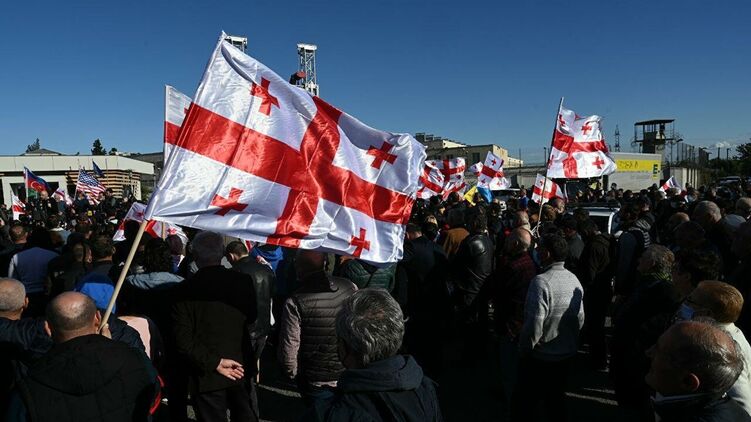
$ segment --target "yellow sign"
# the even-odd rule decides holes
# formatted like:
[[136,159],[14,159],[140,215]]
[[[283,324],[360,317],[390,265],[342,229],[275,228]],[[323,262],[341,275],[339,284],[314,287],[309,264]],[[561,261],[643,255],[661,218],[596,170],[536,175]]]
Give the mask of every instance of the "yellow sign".
[[657,160],[619,159],[618,159],[616,160],[617,172],[642,172],[651,173],[653,178],[659,178],[661,170],[661,162]]

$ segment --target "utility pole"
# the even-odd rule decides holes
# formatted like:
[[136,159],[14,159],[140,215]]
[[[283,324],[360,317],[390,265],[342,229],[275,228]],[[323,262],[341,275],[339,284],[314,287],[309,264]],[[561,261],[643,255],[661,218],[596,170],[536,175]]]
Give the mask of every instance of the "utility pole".
[[544,158],[543,163],[547,163],[548,160],[547,147],[543,147],[544,149]]

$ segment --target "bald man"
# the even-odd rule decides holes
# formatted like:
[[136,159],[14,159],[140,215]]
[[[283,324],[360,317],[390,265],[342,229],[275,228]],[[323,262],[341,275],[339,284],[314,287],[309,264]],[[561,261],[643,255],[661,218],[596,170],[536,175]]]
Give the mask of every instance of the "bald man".
[[92,299],[80,293],[66,292],[53,299],[47,307],[45,328],[56,345],[29,369],[28,376],[23,382],[25,389],[23,411],[34,420],[47,421],[75,421],[92,420],[125,421],[147,420],[151,410],[159,402],[159,385],[156,372],[144,353],[97,333],[101,317]]
[[651,360],[650,372],[645,377],[646,381],[657,393],[654,402],[654,409],[662,422],[721,421],[749,422],[751,418],[738,403],[726,395],[743,371],[743,360],[738,346],[729,335],[719,328],[707,323],[692,321],[677,323],[667,330],[647,353]]

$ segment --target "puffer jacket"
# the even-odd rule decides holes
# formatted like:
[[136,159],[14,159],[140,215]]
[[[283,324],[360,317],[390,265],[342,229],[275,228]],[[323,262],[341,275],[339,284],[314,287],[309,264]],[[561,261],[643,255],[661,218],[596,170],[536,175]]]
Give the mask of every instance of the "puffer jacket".
[[348,279],[354,283],[359,289],[366,288],[382,288],[390,292],[394,290],[396,275],[396,264],[392,264],[388,266],[380,268],[357,259],[351,259],[342,264],[339,270],[338,275]]

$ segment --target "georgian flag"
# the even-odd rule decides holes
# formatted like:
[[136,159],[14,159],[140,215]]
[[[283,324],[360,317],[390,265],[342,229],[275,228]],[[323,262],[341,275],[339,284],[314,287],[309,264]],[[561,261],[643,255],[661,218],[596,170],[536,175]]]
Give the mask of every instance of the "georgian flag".
[[[144,231],[155,238],[165,238],[170,235],[176,235],[181,239],[184,246],[188,244],[188,239],[181,227],[172,224],[159,221],[149,221]],[[146,205],[134,201],[126,215],[120,223],[117,230],[113,236],[113,241],[117,242],[126,240],[124,231],[125,229],[125,222],[129,220],[135,221],[140,223],[144,220]]]
[[16,196],[11,194],[12,198],[12,208],[13,220],[19,220],[21,214],[26,214],[25,208],[25,204]]
[[547,175],[553,178],[583,178],[598,177],[616,172],[616,165],[610,156],[602,135],[600,125],[601,117],[596,115],[583,117],[579,116],[573,111],[561,107],[558,114],[548,166]]
[[56,191],[53,194],[53,198],[54,198],[58,201],[64,201],[67,206],[72,206],[73,202],[72,198],[68,195],[67,191],[62,187],[58,187]]
[[463,176],[462,179],[455,181],[451,181],[444,186],[442,197],[444,201],[448,198],[451,193],[456,192],[463,196],[467,189],[467,186],[465,182]]
[[677,188],[681,190],[683,190],[679,183],[675,180],[674,176],[671,176],[659,189],[660,191],[665,192],[672,188]]
[[176,141],[171,142],[172,150],[146,212],[147,218],[218,232],[243,239],[289,247],[327,251],[354,256],[373,263],[397,262],[402,256],[404,229],[410,215],[425,154],[424,147],[408,134],[396,134],[371,128],[305,91],[290,84],[262,64],[225,41],[223,33],[216,46]]
[[441,170],[427,162],[426,162],[419,180],[420,186],[417,192],[417,198],[424,199],[429,199],[434,196],[442,196],[445,178]]
[[164,162],[167,162],[173,145],[177,140],[179,132],[192,101],[191,98],[182,93],[170,85],[165,85],[165,97],[164,146]]
[[491,190],[496,190],[507,189],[510,185],[509,181],[504,176],[503,167],[504,160],[489,151],[487,154],[484,164],[477,163],[476,165],[479,171],[477,186],[480,188],[487,188]]
[[531,200],[542,205],[552,199],[557,197],[566,201],[567,199],[565,192],[552,180],[542,175],[538,174],[537,175]]

